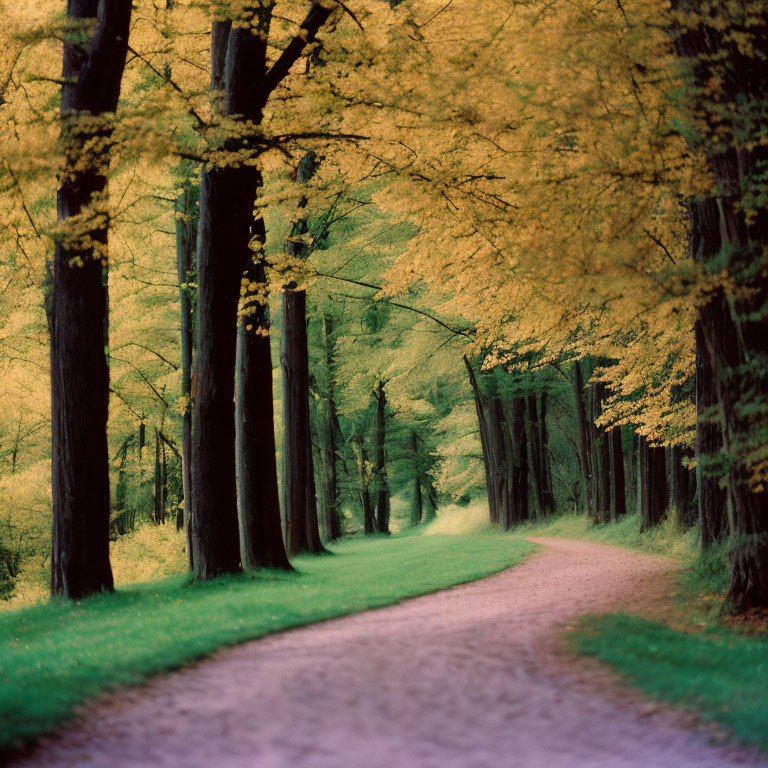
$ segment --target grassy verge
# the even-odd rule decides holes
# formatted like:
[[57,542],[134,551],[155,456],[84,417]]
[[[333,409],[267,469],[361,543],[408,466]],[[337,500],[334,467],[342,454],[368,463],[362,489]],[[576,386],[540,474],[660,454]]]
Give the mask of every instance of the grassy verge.
[[768,750],[768,638],[764,635],[747,635],[731,630],[722,623],[719,611],[729,581],[725,553],[717,550],[702,556],[698,546],[698,529],[680,533],[672,522],[665,522],[653,531],[640,535],[638,515],[629,515],[619,522],[594,526],[585,515],[565,515],[546,522],[527,526],[518,531],[525,536],[553,536],[594,541],[667,556],[688,566],[679,579],[674,626],[624,613],[584,617],[570,636],[573,651],[595,657],[614,668],[622,677],[651,697],[676,705],[724,728],[742,742]]
[[698,553],[698,531],[694,529],[681,533],[672,521],[665,521],[653,530],[640,534],[640,520],[638,514],[627,514],[619,522],[595,525],[587,515],[571,513],[558,516],[543,522],[524,525],[514,530],[522,536],[546,536],[587,540],[620,546],[652,554],[664,555],[687,565],[693,563]]
[[71,716],[74,707],[95,694],[118,685],[137,683],[154,674],[169,670],[223,646],[231,645],[281,630],[384,605],[486,576],[519,562],[533,545],[497,534],[467,536],[426,536],[350,541],[333,548],[335,556],[297,558],[295,574],[267,572],[187,586],[184,576],[136,585],[73,604],[55,602],[0,615],[0,750],[6,750],[36,737]]
[[677,705],[725,728],[743,742],[768,750],[768,642],[766,638],[746,636],[723,630],[700,633],[683,632],[640,617],[621,614],[584,618],[571,637],[575,650],[595,657],[613,667],[626,679],[651,697]]

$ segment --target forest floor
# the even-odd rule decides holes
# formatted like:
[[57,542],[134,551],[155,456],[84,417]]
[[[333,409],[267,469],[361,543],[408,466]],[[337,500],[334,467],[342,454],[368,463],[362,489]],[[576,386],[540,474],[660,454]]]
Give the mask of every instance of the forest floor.
[[392,768],[586,768],[759,766],[768,761],[737,747],[715,743],[718,735],[680,714],[615,684],[615,679],[594,661],[565,655],[562,635],[580,616],[618,609],[663,615],[680,566],[672,560],[591,542],[557,539],[535,539],[541,549],[518,566],[490,578],[393,606],[274,635],[220,652],[209,659],[86,706],[72,728],[43,740],[31,754],[13,764],[20,768],[72,766],[223,768]]

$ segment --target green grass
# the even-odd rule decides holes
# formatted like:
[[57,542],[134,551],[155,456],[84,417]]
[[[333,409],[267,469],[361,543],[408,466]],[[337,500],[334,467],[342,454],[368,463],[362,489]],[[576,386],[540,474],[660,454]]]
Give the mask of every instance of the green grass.
[[720,620],[721,597],[728,587],[728,569],[725,548],[715,548],[702,555],[698,543],[698,528],[681,533],[670,520],[653,530],[640,535],[638,515],[628,515],[619,522],[595,526],[585,515],[566,514],[543,523],[532,524],[516,530],[524,536],[548,536],[588,540],[670,557],[687,567],[680,576],[676,616],[693,631],[687,632],[647,619],[622,613],[583,617],[569,636],[574,652],[595,657],[614,668],[622,677],[651,697],[696,713],[705,720],[718,724],[743,742],[768,750],[768,637],[741,635],[726,628]]
[[526,542],[496,534],[466,536],[415,536],[346,542],[333,548],[334,556],[297,558],[295,574],[268,572],[188,585],[185,577],[134,585],[110,595],[101,595],[76,603],[53,602],[0,615],[0,750],[11,748],[40,735],[71,716],[73,708],[92,695],[115,686],[135,683],[226,646],[301,625],[388,604],[486,576],[519,562],[534,547]]
[[672,520],[665,520],[653,530],[640,534],[640,515],[635,513],[626,515],[616,522],[595,525],[586,514],[567,513],[552,518],[543,522],[527,524],[516,528],[515,532],[525,536],[546,536],[586,540],[633,549],[650,554],[664,555],[687,565],[694,561],[698,553],[698,529],[693,528],[685,532],[680,532]]
[[584,618],[571,636],[575,651],[595,657],[613,667],[627,680],[653,698],[668,702],[699,714],[703,719],[718,723],[744,742],[768,750],[768,639],[741,635],[722,629],[693,634],[682,632],[640,617],[622,614]]

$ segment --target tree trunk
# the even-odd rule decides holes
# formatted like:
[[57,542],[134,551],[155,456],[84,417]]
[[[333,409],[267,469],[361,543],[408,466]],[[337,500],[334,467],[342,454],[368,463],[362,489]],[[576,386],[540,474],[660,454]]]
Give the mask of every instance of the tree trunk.
[[322,480],[323,517],[326,540],[330,542],[335,541],[341,537],[342,533],[339,511],[339,498],[337,460],[337,440],[340,433],[335,394],[335,365],[334,346],[332,338],[332,318],[324,313],[323,318],[323,338],[326,356],[326,365],[328,373],[328,389],[325,394],[322,424],[322,441],[321,452]]
[[666,513],[668,497],[665,448],[650,446],[645,438],[640,437],[640,493],[641,531],[646,531],[659,524]]
[[155,428],[155,452],[154,475],[154,492],[153,497],[154,501],[153,522],[157,525],[161,524],[164,512],[163,507],[163,486],[161,460],[161,443],[159,430]]
[[582,484],[585,508],[587,514],[592,514],[593,500],[591,433],[585,400],[584,389],[584,378],[582,372],[581,363],[578,359],[573,365],[573,385],[577,417],[579,441],[579,458],[582,480]]
[[317,526],[316,507],[310,493],[310,485],[315,489],[312,467],[309,401],[308,352],[306,318],[306,292],[287,290],[283,297],[283,317],[281,347],[281,362],[283,374],[283,448],[285,493],[286,543],[290,556],[303,551],[320,552],[322,548],[316,546],[319,539],[311,525]]
[[[728,533],[727,502],[727,490],[720,485],[719,473],[709,464],[716,464],[722,450],[722,433],[718,421],[717,395],[714,375],[710,368],[704,346],[700,320],[696,322],[696,393],[697,403],[696,480],[698,491],[698,513],[702,546],[706,548],[723,541]],[[701,315],[707,315],[715,311],[713,307],[705,307],[700,310]]]
[[67,0],[67,17],[75,26],[88,19],[97,20],[95,33],[84,43],[69,37],[64,41],[61,102],[62,140],[65,150],[64,165],[57,197],[58,220],[64,224],[74,219],[78,230],[86,226],[83,237],[56,242],[48,319],[50,335],[52,442],[52,488],[53,510],[51,576],[51,593],[74,599],[114,587],[109,558],[109,519],[110,511],[109,466],[106,428],[109,402],[108,341],[106,336],[108,304],[105,278],[109,219],[103,203],[98,200],[106,193],[112,123],[109,117],[117,108],[127,50],[131,16],[131,0]]
[[[305,550],[314,554],[322,553],[326,551],[322,544],[319,531],[319,527],[313,453],[311,434],[307,447],[308,482],[306,489],[306,507]],[[309,410],[309,403],[306,408]]]
[[505,521],[505,530],[530,518],[529,503],[529,461],[528,446],[526,438],[526,402],[524,397],[518,397],[513,400],[507,412],[506,419],[511,448],[510,467],[509,473],[510,479],[510,509]]
[[191,492],[192,390],[192,371],[194,348],[194,327],[193,290],[190,285],[195,281],[194,271],[198,218],[191,185],[187,184],[175,201],[176,223],[177,271],[179,288],[181,333],[181,393],[185,406],[182,416],[182,482],[184,502],[177,516],[177,529],[184,527],[186,522],[188,552],[191,556],[191,541],[189,530],[193,514],[193,506]]
[[545,517],[554,513],[555,509],[555,499],[554,495],[551,462],[551,455],[549,441],[549,434],[547,422],[547,407],[548,397],[546,391],[541,394],[540,407],[540,425],[542,476],[543,485],[542,498],[543,514]]
[[611,518],[611,478],[610,474],[611,468],[609,443],[605,428],[596,424],[602,413],[602,404],[605,394],[605,387],[600,381],[590,385],[590,398],[591,410],[590,429],[591,433],[593,484],[593,504],[592,517],[594,523],[609,522]]
[[612,481],[611,508],[612,518],[616,520],[625,515],[627,511],[626,496],[626,487],[624,465],[624,455],[622,441],[621,427],[614,427],[610,434],[611,438],[610,446],[611,452],[611,462],[612,470],[611,475]]
[[[293,282],[283,294],[283,323],[281,344],[284,388],[283,406],[284,422],[291,425],[284,433],[286,519],[289,551],[292,555],[302,551],[318,553],[323,551],[319,533],[310,423],[309,365],[306,306],[306,291],[296,290]],[[308,230],[305,217],[300,217],[293,224],[284,244],[285,253],[300,261],[306,258],[306,246],[302,238]],[[297,183],[306,183],[312,178],[317,166],[315,153],[310,151],[301,159],[297,172]],[[303,198],[298,207],[304,209],[307,201]]]
[[[766,393],[768,389],[768,279],[765,268],[765,254],[768,247],[768,205],[765,201],[763,176],[768,162],[768,148],[759,138],[761,128],[758,120],[745,129],[743,115],[760,108],[768,91],[768,10],[763,6],[748,15],[741,6],[724,7],[715,26],[697,1],[675,0],[675,10],[698,15],[698,22],[677,31],[675,42],[678,54],[685,59],[685,69],[702,114],[702,142],[714,179],[714,196],[691,203],[691,253],[710,273],[727,273],[728,296],[723,287],[713,291],[699,310],[697,342],[714,382],[725,465],[719,471],[727,481],[732,545],[729,602],[736,611],[768,607],[768,489],[764,481],[764,462]],[[722,85],[713,92],[710,86],[713,81]]]
[[411,434],[411,447],[413,455],[413,497],[412,502],[411,525],[417,525],[422,522],[424,515],[421,476],[420,457],[418,440],[418,436],[414,430]]
[[361,492],[361,503],[363,508],[364,520],[364,533],[367,535],[371,535],[376,532],[376,528],[374,512],[369,489],[366,485]]
[[389,534],[390,498],[386,469],[386,396],[383,382],[379,381],[374,394],[376,404],[374,434],[375,444],[374,487],[376,495],[376,503],[375,512],[377,529],[379,533]]
[[503,415],[499,416],[499,402],[485,396],[481,391],[473,368],[466,355],[464,359],[473,391],[478,421],[484,464],[490,520],[492,525],[509,525],[507,498],[508,470],[504,453],[504,438],[502,428]]
[[544,506],[543,497],[544,486],[543,469],[543,463],[541,453],[541,439],[538,412],[537,399],[535,395],[526,397],[527,403],[525,425],[528,449],[530,478],[532,486],[535,514],[538,519],[542,518],[544,514],[543,510]]
[[[255,164],[241,162],[242,153],[254,160],[260,152],[252,143],[254,133],[251,129],[226,141],[224,149],[239,159],[231,165],[204,167],[201,175],[198,247],[198,347],[193,415],[192,466],[192,493],[195,514],[193,558],[195,578],[204,579],[241,569],[237,500],[234,383],[237,340],[237,316],[242,281],[255,261],[250,243],[255,234],[257,240],[264,223],[254,222],[253,210],[263,178]],[[247,24],[216,20],[212,24],[211,50],[212,92],[224,94],[221,112],[259,127],[267,101],[327,20],[333,10],[313,2],[299,30],[268,69],[267,52],[272,6],[249,6],[243,11],[251,14]],[[266,366],[264,350],[248,358],[263,376],[269,375],[270,380],[257,387],[262,393],[271,387],[271,366]],[[260,407],[261,424],[272,420],[271,405],[260,399],[253,407]],[[266,478],[268,503],[274,506],[272,476]],[[253,458],[246,451],[242,460],[250,465]],[[255,294],[266,289],[265,284],[257,284]],[[258,437],[268,444],[270,432]]]
[[679,446],[672,446],[670,453],[672,480],[672,496],[676,525],[681,530],[685,530],[691,527],[695,522],[696,516],[694,512],[695,488],[695,474],[685,465],[692,457],[692,452]]

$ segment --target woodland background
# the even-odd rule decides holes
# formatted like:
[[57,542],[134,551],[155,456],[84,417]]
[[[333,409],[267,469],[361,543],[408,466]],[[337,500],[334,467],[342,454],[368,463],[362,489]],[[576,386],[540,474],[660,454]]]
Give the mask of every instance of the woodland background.
[[[138,0],[122,9],[130,29],[117,109],[61,111],[60,95],[87,86],[83,60],[62,80],[62,48],[95,58],[110,16],[99,3],[4,3],[0,81],[0,586],[9,606],[39,600],[47,593],[52,560],[50,317],[63,334],[73,314],[55,280],[92,269],[105,306],[80,320],[97,331],[95,359],[74,343],[63,358],[82,391],[57,418],[95,418],[100,332],[108,368],[109,414],[105,437],[58,455],[85,478],[99,475],[99,454],[109,455],[108,539],[118,583],[182,572],[196,550],[198,579],[231,569],[187,539],[185,486],[200,488],[199,531],[221,505],[235,522],[234,483],[227,498],[215,497],[222,454],[202,450],[220,422],[200,404],[227,367],[227,343],[200,322],[200,264],[238,288],[239,361],[261,353],[258,382],[237,400],[274,412],[282,512],[288,555],[349,534],[395,532],[427,521],[453,503],[453,516],[505,527],[575,509],[602,525],[632,513],[645,531],[667,519],[682,532],[697,526],[702,548],[730,569],[730,604],[742,610],[768,606],[768,511],[766,507],[766,292],[767,14],[762,2],[555,2],[375,0],[356,2]],[[275,470],[242,457],[248,439],[261,441],[258,431],[238,442],[239,514]],[[89,174],[108,176],[108,193],[97,186],[78,213],[69,216],[55,193]],[[254,566],[235,530],[227,557]],[[86,524],[75,515],[54,526],[54,540]],[[290,390],[303,350],[306,333],[305,382]],[[262,79],[235,43],[262,56]],[[246,243],[233,237],[235,220],[246,222]],[[191,435],[202,438],[196,461],[189,457]],[[295,415],[300,402],[309,402],[309,422]],[[250,386],[244,368],[238,368],[238,387]]]

